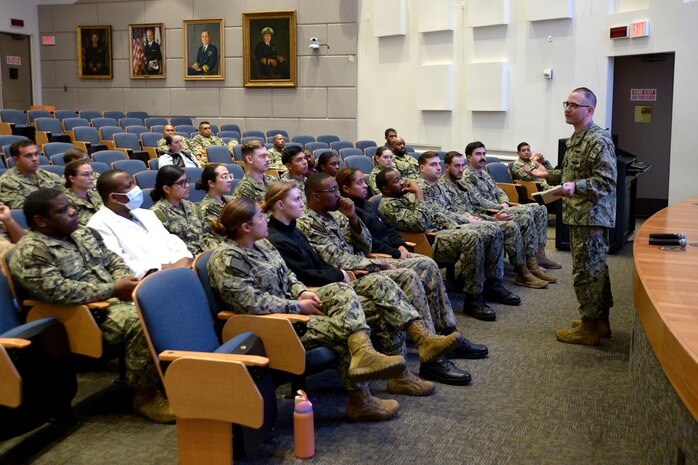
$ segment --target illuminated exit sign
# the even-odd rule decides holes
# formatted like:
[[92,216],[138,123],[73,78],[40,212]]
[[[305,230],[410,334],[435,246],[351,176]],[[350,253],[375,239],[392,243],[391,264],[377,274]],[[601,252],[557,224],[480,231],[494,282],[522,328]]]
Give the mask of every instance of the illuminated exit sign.
[[645,37],[649,36],[650,28],[650,24],[648,20],[640,21],[631,23],[631,27],[630,36],[632,38],[636,38]]

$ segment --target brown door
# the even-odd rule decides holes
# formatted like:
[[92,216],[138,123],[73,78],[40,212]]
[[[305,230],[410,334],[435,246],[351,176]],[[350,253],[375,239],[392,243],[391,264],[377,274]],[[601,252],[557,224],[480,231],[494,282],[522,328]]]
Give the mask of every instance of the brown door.
[[674,53],[661,53],[657,54],[614,57],[614,75],[612,124],[613,134],[617,134],[619,148],[637,156],[638,160],[652,166],[648,171],[638,176],[637,185],[637,216],[646,217],[667,206],[668,199],[674,72]]
[[30,53],[30,42],[28,36],[8,33],[0,33],[0,66],[2,90],[2,107],[6,109],[14,109],[27,110],[32,104],[32,75]]

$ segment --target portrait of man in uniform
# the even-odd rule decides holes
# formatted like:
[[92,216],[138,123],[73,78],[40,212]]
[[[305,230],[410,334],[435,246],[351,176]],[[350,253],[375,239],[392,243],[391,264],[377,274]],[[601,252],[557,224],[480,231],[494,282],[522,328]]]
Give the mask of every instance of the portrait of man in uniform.
[[224,72],[225,66],[223,61],[224,57],[223,44],[223,19],[206,19],[204,20],[184,20],[185,42],[185,55],[184,59],[185,73],[185,79],[190,80],[208,79],[219,80],[224,79]]
[[165,31],[162,23],[157,24],[135,24],[129,25],[130,49],[130,65],[132,79],[158,78],[166,78],[165,64]]
[[88,79],[109,79],[113,78],[112,69],[111,32],[111,26],[78,26],[77,29],[78,71],[79,78]]
[[296,85],[295,11],[275,11],[277,12],[244,13],[243,32],[243,38],[244,86],[249,87],[295,87]]

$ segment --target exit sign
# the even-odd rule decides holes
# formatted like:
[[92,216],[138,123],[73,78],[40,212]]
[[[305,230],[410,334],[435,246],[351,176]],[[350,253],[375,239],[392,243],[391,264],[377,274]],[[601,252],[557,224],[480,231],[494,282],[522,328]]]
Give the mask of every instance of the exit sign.
[[632,38],[636,38],[645,37],[649,36],[649,29],[650,24],[648,20],[640,21],[631,23],[631,27],[630,36]]

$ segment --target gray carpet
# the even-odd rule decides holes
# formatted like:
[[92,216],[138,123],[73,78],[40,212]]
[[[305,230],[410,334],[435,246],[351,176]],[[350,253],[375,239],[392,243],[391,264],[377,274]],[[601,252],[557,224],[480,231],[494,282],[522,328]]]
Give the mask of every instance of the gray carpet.
[[[419,398],[387,395],[384,382],[374,382],[372,389],[377,396],[397,398],[402,406],[398,418],[384,423],[349,424],[342,419],[345,399],[336,373],[330,372],[309,379],[309,392],[315,406],[317,454],[312,463],[321,464],[542,464],[645,464],[643,450],[648,439],[633,426],[633,400],[629,397],[628,358],[633,310],[631,282],[631,244],[609,259],[615,302],[611,317],[614,337],[597,348],[566,345],[555,341],[554,329],[569,326],[572,319],[577,317],[569,253],[555,251],[551,240],[548,247],[550,257],[563,263],[562,271],[553,271],[560,279],[546,290],[534,290],[508,285],[524,299],[521,307],[495,306],[498,316],[497,322],[483,322],[458,314],[459,324],[469,339],[490,346],[490,358],[478,361],[455,360],[457,364],[473,373],[473,385],[465,387],[439,385],[434,396]],[[74,405],[78,422],[73,425],[49,424],[24,436],[0,444],[0,464],[158,464],[177,463],[175,426],[152,424],[131,413],[129,388],[109,382],[115,376],[115,364],[109,364],[100,371],[81,374],[79,393]],[[293,456],[292,405],[282,398],[274,437],[256,456],[235,462],[243,464],[302,463]],[[455,310],[462,306],[462,296],[450,285],[449,293]],[[416,370],[417,356],[411,351],[408,363]],[[286,386],[276,392],[287,393]]]

